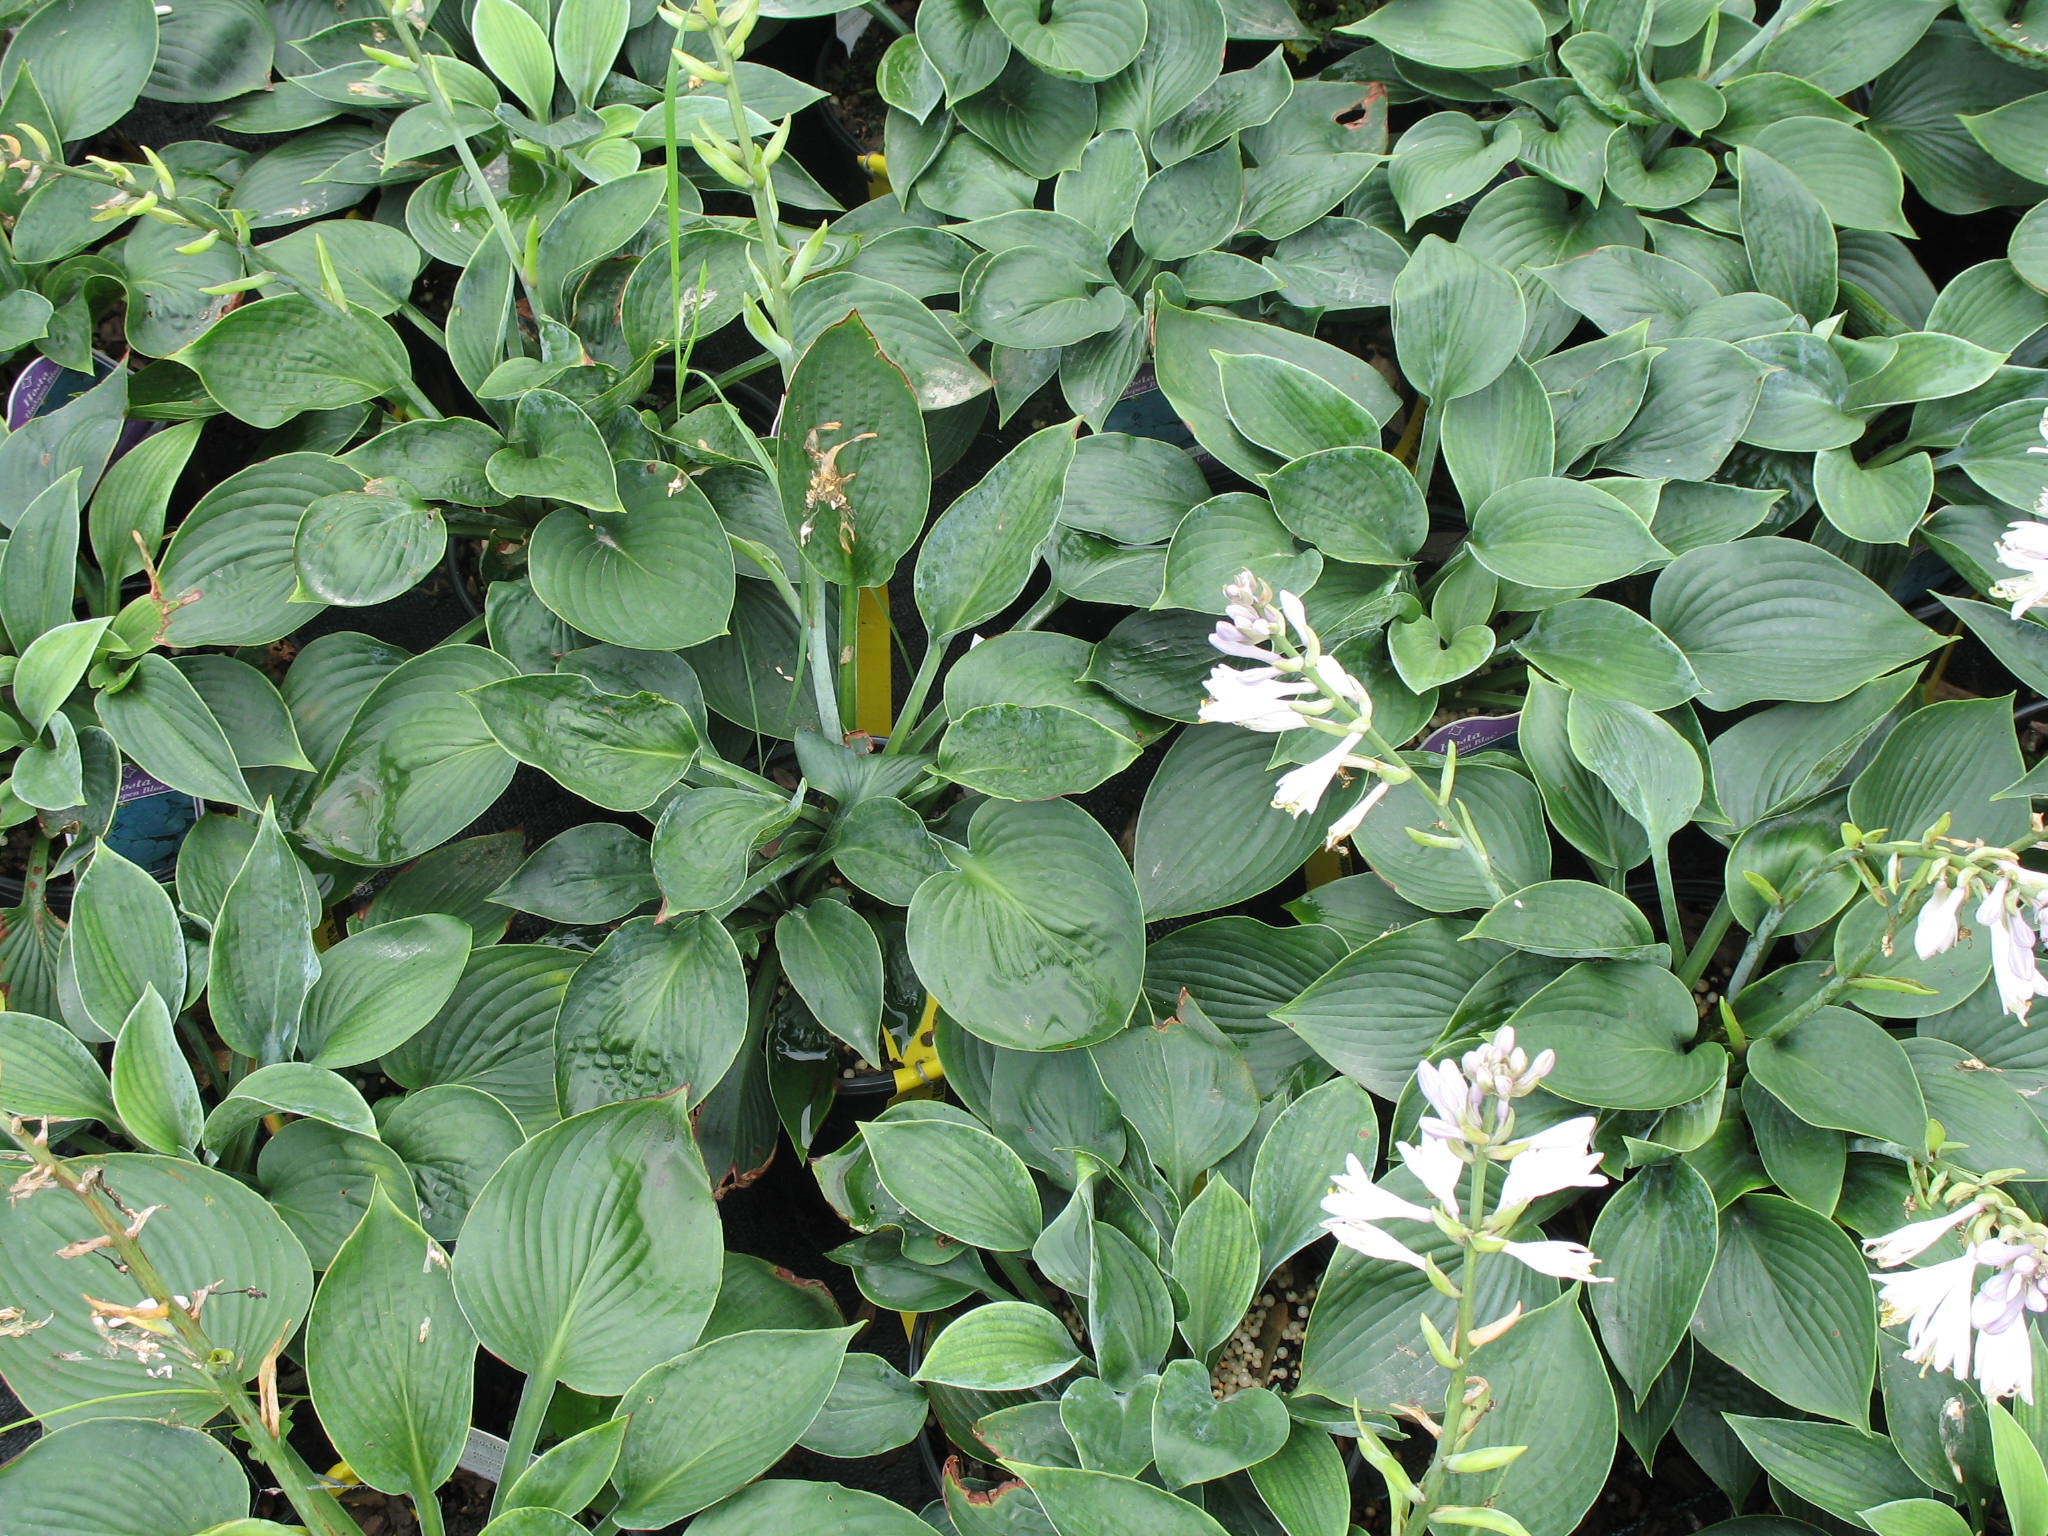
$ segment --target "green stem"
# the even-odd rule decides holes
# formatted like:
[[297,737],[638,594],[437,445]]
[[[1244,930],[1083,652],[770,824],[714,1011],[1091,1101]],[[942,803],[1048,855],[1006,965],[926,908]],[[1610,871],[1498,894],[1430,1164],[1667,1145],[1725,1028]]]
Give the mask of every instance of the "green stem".
[[839,586],[837,668],[837,684],[841,709],[839,724],[842,732],[851,732],[856,722],[858,631],[860,592],[856,586],[844,584]]
[[1681,953],[1685,943],[1670,863],[1668,842],[1653,845],[1651,856],[1666,941],[1674,954]]
[[936,678],[952,636],[929,636],[926,650],[896,715],[895,726],[883,750],[885,755],[895,754],[905,750],[918,722],[918,718]]
[[175,1021],[178,1032],[184,1039],[191,1057],[195,1059],[215,1094],[225,1097],[229,1090],[201,1032],[188,1015],[181,1012]]
[[524,258],[525,254],[499,201],[456,118],[439,76],[437,63],[423,52],[409,22],[402,20],[393,28],[454,137],[454,146],[475,196],[481,201],[496,236],[505,249],[535,317],[547,314],[535,291],[535,279]]
[[429,420],[440,420],[443,416],[409,376],[398,384],[399,392],[404,402],[414,413],[417,418]]
[[399,312],[441,350],[446,352],[447,346],[444,330],[430,319],[410,301],[400,304]]
[[421,1536],[445,1536],[445,1526],[443,1514],[436,1493],[431,1487],[423,1492],[417,1489],[411,1491],[410,1495],[416,1518],[421,1530]]
[[[1413,783],[1437,810],[1440,826],[1459,837],[1460,846],[1495,902],[1505,899],[1509,893],[1492,866],[1490,856],[1472,841],[1471,835],[1460,829],[1453,801],[1423,774],[1411,770]],[[1401,762],[1398,752],[1373,728],[1366,726],[1364,730],[1365,743],[1376,758],[1386,762]]]
[[832,734],[840,717],[835,685],[836,670],[831,652],[832,638],[826,603],[827,581],[805,564],[803,585],[806,613],[805,627],[814,699],[821,733]]
[[1019,631],[1034,631],[1066,601],[1066,594],[1055,586],[1049,585],[1047,589],[1031,606],[1014,627]]
[[[675,326],[673,341],[675,412],[673,420],[681,418],[681,393],[687,373],[687,356],[681,327],[681,225],[680,184],[682,179],[677,134],[676,101],[680,67],[675,49],[671,49],[663,87],[663,137],[670,286],[669,322]],[[693,321],[690,340],[693,352],[696,329]]]
[[[1446,1395],[1442,1429],[1421,1487],[1422,1501],[1409,1515],[1402,1528],[1404,1536],[1426,1536],[1431,1518],[1441,1502],[1447,1471],[1445,1458],[1463,1448],[1477,1422],[1467,1423],[1464,1398],[1470,1380],[1471,1336],[1474,1329],[1479,1255],[1469,1240],[1464,1248],[1454,1329],[1449,1345],[1455,1361]],[[1482,1155],[1474,1161],[1468,1181],[1466,1223],[1476,1228],[1484,1216],[1489,1164]]]
[[481,614],[469,619],[437,644],[441,646],[463,644],[484,631],[487,621],[485,616]]
[[1773,17],[1735,53],[1708,77],[1707,84],[1719,86],[1741,74],[1751,61],[1764,50],[1789,23],[1815,7],[1819,0],[1804,0],[1804,4],[1788,0]]
[[755,358],[714,375],[705,384],[693,390],[683,399],[678,408],[680,415],[721,397],[725,387],[777,366],[777,359],[771,355],[764,353]]
[[729,31],[722,21],[713,21],[706,30],[720,71],[725,77],[723,84],[732,126],[733,142],[749,175],[748,193],[754,210],[762,259],[756,265],[763,287],[762,300],[772,327],[794,356],[793,339],[795,334],[788,287],[790,253],[782,237],[779,204],[772,184],[772,169],[753,136],[736,71],[739,60],[731,45]]
[[1698,939],[1687,953],[1677,971],[1678,978],[1690,987],[1698,982],[1733,923],[1733,907],[1724,893],[1715,906]]
[[558,1343],[552,1345],[537,1369],[526,1377],[507,1441],[507,1448],[499,1482],[494,1492],[490,1514],[494,1518],[503,1512],[504,1502],[511,1486],[530,1464],[540,1429],[556,1389],[560,1350]]
[[1436,401],[1428,401],[1424,408],[1422,434],[1413,471],[1414,480],[1426,500],[1438,456],[1441,434],[1440,409]]
[[113,1207],[104,1185],[88,1189],[45,1144],[16,1130],[13,1140],[93,1216],[120,1266],[146,1295],[163,1307],[183,1349],[242,1432],[253,1454],[263,1463],[313,1536],[360,1536],[359,1528],[288,1444],[272,1432],[241,1381],[198,1362],[211,1362],[221,1352],[195,1315],[178,1303],[137,1236],[130,1236],[127,1224]]
[[1850,988],[1851,980],[1861,975],[1882,949],[1884,934],[1882,930],[1867,942],[1858,953],[1838,965],[1835,974],[1811,996],[1803,1000],[1756,1035],[1757,1040],[1783,1036],[1806,1019],[1831,1004]]

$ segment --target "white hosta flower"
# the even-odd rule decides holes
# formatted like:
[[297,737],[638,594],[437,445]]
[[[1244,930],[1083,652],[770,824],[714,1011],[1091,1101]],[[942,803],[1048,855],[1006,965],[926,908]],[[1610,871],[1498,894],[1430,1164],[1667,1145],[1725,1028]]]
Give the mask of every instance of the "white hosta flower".
[[1556,1061],[1555,1051],[1543,1050],[1532,1062],[1524,1049],[1517,1045],[1513,1028],[1504,1024],[1491,1040],[1467,1052],[1462,1060],[1465,1071],[1475,1082],[1482,1083],[1496,1098],[1509,1099],[1527,1096],[1554,1069]]
[[2001,878],[1988,892],[1976,911],[1977,921],[1987,926],[1991,941],[1993,974],[2004,1010],[2025,1023],[2033,998],[2048,995],[2048,982],[2040,973],[2036,952],[2037,935],[2024,914],[2007,907],[2008,881]]
[[1277,783],[1272,805],[1297,818],[1315,808],[1340,771],[1348,767],[1365,766],[1369,760],[1356,758],[1352,753],[1363,737],[1357,733],[1343,736],[1337,745],[1321,756],[1284,774]]
[[2040,521],[2014,521],[1995,546],[1994,553],[2000,563],[2020,574],[1994,584],[1990,589],[1991,595],[2010,604],[2012,617],[2019,620],[2029,609],[2048,603],[2048,524]]
[[1881,1319],[1887,1327],[1903,1323],[1908,1326],[1908,1361],[1960,1377],[1968,1374],[1972,1355],[1972,1297],[1976,1260],[1967,1254],[1961,1258],[1914,1270],[1872,1277],[1880,1284]]
[[1444,1140],[1466,1139],[1476,1124],[1485,1097],[1482,1085],[1468,1083],[1458,1064],[1451,1061],[1432,1063],[1423,1061],[1416,1068],[1416,1085],[1436,1114],[1422,1119],[1420,1128],[1426,1136]]
[[1404,1264],[1420,1269],[1426,1267],[1426,1259],[1382,1229],[1380,1223],[1395,1219],[1429,1222],[1431,1212],[1374,1184],[1355,1155],[1346,1157],[1346,1172],[1334,1176],[1332,1192],[1320,1203],[1329,1218],[1322,1224],[1341,1244],[1367,1256]]
[[1952,887],[1945,881],[1936,881],[1921,907],[1916,921],[1914,941],[1916,953],[1921,960],[1928,960],[1952,948],[1960,938],[1959,909],[1968,894],[1968,883],[1959,881]]
[[1499,1209],[1507,1210],[1569,1187],[1598,1188],[1608,1180],[1596,1171],[1602,1156],[1589,1145],[1596,1122],[1592,1117],[1580,1117],[1557,1124],[1528,1139],[1507,1161],[1507,1175],[1500,1194]]
[[1388,781],[1381,780],[1330,826],[1323,843],[1326,850],[1333,850],[1353,835],[1362,824],[1366,817],[1392,787]]
[[1917,1257],[1942,1237],[1976,1216],[1983,1208],[1983,1201],[1972,1201],[1945,1215],[1911,1223],[1894,1231],[1863,1242],[1864,1253],[1881,1267],[1891,1268]]
[[1978,1386],[1987,1398],[1996,1399],[2017,1394],[2031,1405],[2034,1401],[2033,1383],[2034,1369],[2031,1328],[2023,1319],[2002,1330],[1977,1332],[1975,1342]]
[[1364,683],[1352,675],[1332,656],[1325,654],[1316,657],[1311,668],[1326,690],[1350,704],[1357,715],[1354,724],[1361,730],[1372,722],[1373,706],[1369,692]]
[[1197,715],[1202,722],[1235,724],[1258,732],[1277,733],[1304,727],[1307,714],[1320,712],[1315,705],[1327,706],[1326,701],[1301,698],[1314,693],[1314,685],[1306,680],[1283,676],[1276,667],[1237,669],[1219,665],[1209,674],[1207,695]]
[[1976,1331],[1975,1341],[1977,1380],[1986,1397],[1999,1398],[2016,1393],[2033,1403],[2033,1347],[2029,1317],[2048,1310],[2048,1257],[2036,1243],[1999,1238],[1976,1244],[1969,1256],[1973,1262],[1993,1269],[1971,1303],[1969,1318]]
[[1591,1283],[1603,1283],[1608,1277],[1595,1276],[1593,1268],[1600,1260],[1582,1244],[1558,1240],[1504,1243],[1503,1251],[1528,1267],[1540,1273],[1560,1279]]
[[1467,1166],[1458,1156],[1450,1141],[1424,1134],[1419,1144],[1399,1143],[1397,1149],[1400,1159],[1445,1210],[1454,1217],[1460,1214],[1459,1187],[1465,1177]]

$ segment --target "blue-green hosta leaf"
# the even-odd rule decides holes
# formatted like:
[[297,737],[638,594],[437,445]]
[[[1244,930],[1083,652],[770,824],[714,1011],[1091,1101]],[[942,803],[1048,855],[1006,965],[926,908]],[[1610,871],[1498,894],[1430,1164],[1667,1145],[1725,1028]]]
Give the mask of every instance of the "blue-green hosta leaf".
[[427,1498],[451,1475],[462,1452],[469,1425],[476,1339],[456,1302],[446,1253],[380,1188],[325,1273],[309,1320],[306,1345],[308,1377],[324,1428],[357,1476],[376,1488]]
[[584,676],[560,673],[506,678],[469,693],[491,736],[511,755],[543,770],[567,789],[609,810],[638,810],[650,806],[684,774],[700,748],[698,728],[683,705],[650,692],[619,695],[600,690]]
[[1703,685],[1702,702],[1721,711],[1765,698],[1819,702],[1838,698],[1927,652],[1939,638],[1906,616],[1877,586],[1836,558],[1813,546],[1777,538],[1757,538],[1692,550],[1659,573],[1651,598],[1650,619],[1683,650]]
[[745,982],[738,952],[721,922],[701,912],[657,925],[650,919],[634,919],[615,930],[570,980],[555,1027],[556,1084],[563,1111],[572,1114],[616,1101],[680,1093],[680,1101],[695,1106],[718,1084],[740,1047],[746,1028]]
[[626,1391],[644,1372],[694,1345],[716,1297],[721,1254],[716,1209],[679,1099],[671,1097],[605,1105],[548,1129],[511,1155],[485,1188],[464,1227],[455,1265],[456,1296],[484,1346],[519,1369],[545,1372],[577,1390],[600,1394]]
[[1528,0],[1394,0],[1363,20],[1340,27],[1337,31],[1374,40],[1405,59],[1447,70],[1485,70],[1512,67],[1542,53],[1550,28],[1540,10]]
[[350,862],[390,865],[419,855],[468,823],[504,789],[516,765],[485,728],[466,692],[513,675],[513,668],[495,653],[467,645],[440,647],[401,665],[378,682],[362,703],[321,776],[303,821],[304,834],[315,844]]
[[367,312],[344,305],[335,313],[300,294],[288,294],[246,305],[229,312],[177,355],[200,376],[208,391],[231,414],[257,427],[274,428],[304,411],[334,409],[402,390],[410,385],[410,362],[399,338],[386,322]]
[[1016,1048],[1043,1049],[1103,1039],[1123,1026],[1140,994],[1143,962],[1141,911],[1129,867],[1100,828],[1074,807],[1061,803],[991,802],[974,813],[966,850],[950,856],[959,868],[926,879],[910,902],[908,940],[914,965],[949,1014],[981,1037]]
[[752,1329],[712,1340],[650,1370],[625,1393],[619,1408],[631,1417],[613,1480],[620,1491],[619,1517],[632,1528],[649,1528],[686,1517],[760,1475],[791,1448],[831,1395],[853,1329]]
[[[249,1479],[229,1449],[199,1429],[121,1416],[67,1424],[37,1440],[0,1469],[0,1495],[12,1517],[49,1536],[159,1536],[172,1531],[227,1530],[250,1507]],[[81,1465],[94,1467],[99,1476],[88,1480],[77,1475]],[[109,1498],[109,1479],[120,1479],[121,1497]]]
[[1021,54],[1053,76],[1082,81],[1102,81],[1114,76],[1136,59],[1147,35],[1147,9],[1141,0],[1059,0],[1042,8],[1025,0],[996,0],[987,12]]
[[1867,1420],[1877,1341],[1875,1293],[1854,1243],[1827,1219],[1774,1195],[1745,1194],[1722,1212],[1719,1254],[1692,1326],[1696,1341],[1787,1404],[1859,1426]]
[[445,554],[447,527],[437,508],[415,497],[372,481],[370,489],[319,498],[308,506],[294,538],[294,558],[301,585],[322,602],[348,606],[366,606],[388,600],[413,587]]

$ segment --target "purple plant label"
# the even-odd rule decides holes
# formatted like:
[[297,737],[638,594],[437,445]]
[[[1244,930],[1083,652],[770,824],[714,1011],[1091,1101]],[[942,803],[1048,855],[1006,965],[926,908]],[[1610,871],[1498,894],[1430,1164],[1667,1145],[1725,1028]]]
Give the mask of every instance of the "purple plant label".
[[9,431],[18,431],[41,410],[46,399],[65,370],[45,356],[31,360],[23,369],[8,393],[6,419]]
[[1428,735],[1421,744],[1421,751],[1443,753],[1454,741],[1460,754],[1469,754],[1508,742],[1518,733],[1519,717],[1517,713],[1496,717],[1476,716],[1449,722]]
[[171,788],[132,764],[124,764],[117,799],[119,803],[126,803],[162,794],[174,793]]

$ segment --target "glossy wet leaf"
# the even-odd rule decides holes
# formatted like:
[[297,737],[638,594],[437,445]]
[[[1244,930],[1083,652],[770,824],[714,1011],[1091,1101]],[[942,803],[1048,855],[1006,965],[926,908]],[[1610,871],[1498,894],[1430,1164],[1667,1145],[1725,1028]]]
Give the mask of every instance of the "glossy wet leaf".
[[294,558],[301,584],[321,601],[348,606],[367,606],[384,601],[412,588],[444,555],[447,539],[446,524],[435,507],[416,498],[386,489],[322,497],[308,506],[294,539]]
[[747,1021],[745,978],[733,941],[716,917],[698,913],[656,925],[650,918],[634,919],[615,930],[570,980],[555,1027],[556,1085],[564,1113],[574,1114],[622,1099],[639,1099],[681,1091],[680,1103],[694,1107],[715,1087],[740,1047]]

